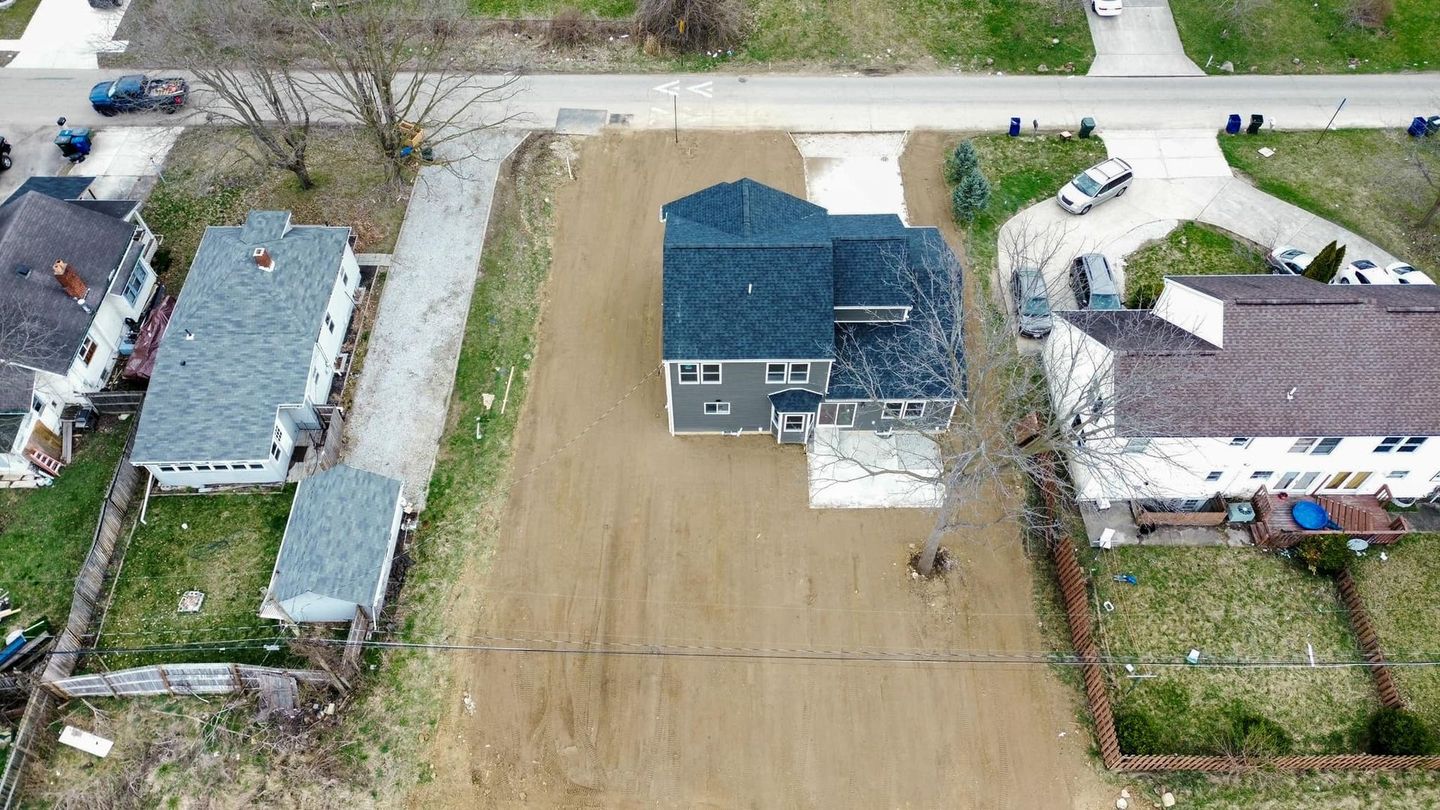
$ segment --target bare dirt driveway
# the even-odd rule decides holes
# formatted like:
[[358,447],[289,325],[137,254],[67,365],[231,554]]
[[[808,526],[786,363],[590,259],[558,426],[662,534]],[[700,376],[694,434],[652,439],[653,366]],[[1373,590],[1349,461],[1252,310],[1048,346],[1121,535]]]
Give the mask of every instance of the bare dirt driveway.
[[[672,438],[666,431],[663,388],[651,374],[659,359],[661,204],[712,183],[745,175],[803,195],[801,160],[786,135],[683,134],[678,148],[666,134],[601,137],[585,144],[574,181],[559,196],[553,267],[531,388],[517,436],[514,483],[494,559],[470,564],[455,611],[455,639],[552,648],[557,640],[637,654],[458,652],[452,656],[453,688],[428,752],[434,777],[411,794],[411,807],[805,807],[1090,808],[1109,803],[1088,760],[1069,694],[1045,666],[777,659],[771,651],[1034,651],[1042,648],[1032,601],[1031,571],[1013,532],[956,538],[961,568],[948,582],[918,586],[905,574],[906,547],[929,527],[924,511],[808,510],[803,451],[758,438]],[[655,650],[754,650],[751,658],[684,657]],[[944,195],[911,202],[912,219],[924,222]],[[575,442],[565,445],[641,381],[633,395]],[[475,700],[473,713],[462,708],[463,691]]]

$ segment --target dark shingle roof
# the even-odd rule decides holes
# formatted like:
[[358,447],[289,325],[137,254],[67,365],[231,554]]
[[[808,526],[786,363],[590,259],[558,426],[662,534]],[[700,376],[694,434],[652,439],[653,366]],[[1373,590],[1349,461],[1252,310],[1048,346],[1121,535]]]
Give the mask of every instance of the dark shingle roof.
[[344,465],[339,465],[306,478],[298,487],[269,590],[276,600],[284,601],[308,592],[369,607],[393,547],[392,531],[396,505],[401,493],[401,481]]
[[[1418,348],[1440,346],[1440,286],[1328,286],[1299,277],[1251,276],[1170,278],[1170,282],[1199,290],[1224,302],[1223,349],[1178,354],[1165,359],[1166,374],[1150,374],[1152,352],[1122,350],[1116,361],[1117,386],[1147,387],[1144,397],[1129,397],[1119,387],[1120,431],[1127,435],[1145,422],[1164,424],[1169,437],[1440,435],[1440,353]],[[1141,401],[1148,410],[1169,406],[1164,413],[1127,413],[1126,403]]]
[[1083,310],[1079,311],[1061,311],[1056,314],[1112,350],[1165,353],[1216,352],[1219,348],[1187,331],[1153,314],[1148,310]]
[[908,262],[908,238],[907,229],[896,214],[878,215],[832,215],[829,219],[835,254],[834,271],[834,306],[906,306],[911,303],[902,288],[900,271]]
[[[11,345],[0,344],[0,357],[59,374],[65,374],[109,286],[110,278],[131,246],[136,227],[120,219],[33,191],[0,208],[0,301],[27,314],[34,327],[9,334]],[[58,260],[65,260],[90,289],[84,298],[89,312],[69,297],[52,274],[52,265]],[[20,268],[28,268],[27,275],[19,275]]]
[[815,412],[822,398],[821,394],[810,390],[797,388],[780,391],[770,394],[769,398],[775,410],[780,413],[790,413]]
[[0,413],[16,412],[25,413],[31,408],[34,386],[35,372],[30,369],[8,364],[0,365]]
[[[250,219],[262,218],[256,227],[209,227],[205,233],[159,349],[132,451],[135,463],[262,460],[268,456],[277,407],[303,401],[312,354],[348,242],[348,227],[294,226],[287,231],[271,227],[277,215],[288,218],[286,212],[253,212]],[[263,245],[274,259],[274,270],[266,271],[253,264],[252,249]],[[258,243],[247,240],[245,233],[267,237]]]
[[26,179],[3,203],[8,204],[17,200],[31,190],[59,200],[77,200],[90,186],[96,178],[85,176],[35,176]]

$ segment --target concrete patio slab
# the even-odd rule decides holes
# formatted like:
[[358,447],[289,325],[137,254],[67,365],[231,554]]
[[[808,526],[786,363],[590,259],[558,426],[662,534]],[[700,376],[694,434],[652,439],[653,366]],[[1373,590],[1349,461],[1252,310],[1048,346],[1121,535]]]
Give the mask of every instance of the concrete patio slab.
[[172,148],[183,131],[182,127],[152,126],[134,127],[110,127],[96,130],[92,152],[87,159],[70,172],[94,175],[96,180],[91,189],[98,198],[125,199],[133,196],[137,185],[147,178],[159,175]]
[[942,469],[938,445],[919,433],[897,432],[884,437],[870,431],[845,431],[818,427],[807,451],[809,482],[809,500],[811,508],[936,508],[941,504],[942,492],[940,484],[934,482]]
[[905,145],[906,133],[855,133],[851,134],[794,134],[793,139],[804,161],[808,199],[835,214],[894,213],[907,220],[899,161]]

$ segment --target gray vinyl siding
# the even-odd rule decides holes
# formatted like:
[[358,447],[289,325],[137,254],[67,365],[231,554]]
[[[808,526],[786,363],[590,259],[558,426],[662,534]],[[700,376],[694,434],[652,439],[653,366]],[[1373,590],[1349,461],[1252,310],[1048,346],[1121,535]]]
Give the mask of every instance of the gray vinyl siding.
[[[811,361],[809,383],[766,383],[766,363],[757,361],[722,361],[721,384],[679,384],[679,362],[670,361],[666,364],[674,433],[702,432],[770,431],[771,415],[770,394],[792,388],[802,388],[823,393],[828,388],[830,361]],[[704,412],[704,402],[730,402],[730,415],[707,416]]]
[[[897,424],[897,420],[882,419],[883,403],[875,401],[858,403],[854,425],[847,429],[856,430],[889,430]],[[922,420],[926,426],[937,425],[949,415],[952,402],[948,401],[930,401],[926,408],[926,416]],[[936,422],[931,422],[931,416],[936,417]]]
[[905,320],[906,308],[902,307],[872,307],[868,308],[835,308],[835,318],[837,322],[897,322]]

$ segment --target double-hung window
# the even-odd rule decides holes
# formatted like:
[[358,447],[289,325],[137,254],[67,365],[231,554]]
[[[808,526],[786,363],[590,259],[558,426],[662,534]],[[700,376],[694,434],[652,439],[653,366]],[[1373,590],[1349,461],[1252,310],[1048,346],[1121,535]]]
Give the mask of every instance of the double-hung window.
[[767,363],[766,368],[766,382],[772,384],[778,384],[787,382],[787,363]]
[[87,335],[83,340],[77,355],[83,364],[88,365],[92,360],[98,348],[97,342]]
[[697,384],[700,380],[699,364],[685,364],[681,363],[678,368],[678,376],[680,384]]
[[810,363],[792,363],[789,367],[789,375],[788,382],[794,384],[803,384],[808,383],[809,377]]
[[701,365],[700,376],[702,384],[719,384],[722,380],[721,364],[717,363],[706,363]]
[[901,418],[903,410],[905,406],[905,402],[884,402],[882,410],[882,418],[889,420]]
[[1223,474],[1223,471],[1209,471],[1204,480],[1207,482],[1216,482],[1220,480]]
[[1250,477],[1253,480],[1267,481],[1274,475],[1274,471],[1264,470],[1259,470],[1252,473]]
[[1310,437],[1306,438],[1301,438],[1297,439],[1288,452],[1293,453],[1308,453],[1319,439],[1316,437]]
[[1229,445],[1233,447],[1248,447],[1251,441],[1250,437],[1232,437],[1229,441]]
[[905,403],[903,411],[903,418],[908,419],[917,419],[923,417],[925,409],[925,401],[911,401]]
[[1321,438],[1311,453],[1313,455],[1328,455],[1332,453],[1341,442],[1341,438],[1333,438]]
[[1374,452],[1381,453],[1395,452],[1402,453],[1413,453],[1425,443],[1427,437],[1405,437],[1393,436],[1383,438],[1380,444],[1376,447]]
[[125,300],[133,307],[137,302],[140,291],[144,286],[149,276],[148,272],[143,262],[137,261],[127,282],[122,294]]

